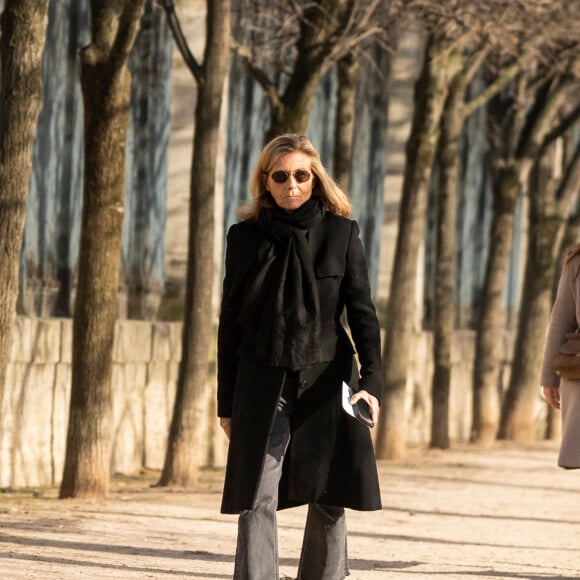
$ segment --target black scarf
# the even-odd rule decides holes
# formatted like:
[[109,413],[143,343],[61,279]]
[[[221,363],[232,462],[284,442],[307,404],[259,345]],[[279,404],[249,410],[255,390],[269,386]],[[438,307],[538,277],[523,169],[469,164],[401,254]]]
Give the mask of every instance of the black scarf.
[[325,210],[323,201],[318,198],[312,198],[299,208],[291,212],[286,212],[277,207],[261,209],[257,223],[271,243],[267,251],[259,258],[249,284],[247,296],[251,297],[252,307],[245,312],[245,327],[250,327],[255,338],[255,353],[271,365],[295,369],[303,368],[321,361],[320,340],[320,303],[313,261],[306,236],[309,228],[323,219]]

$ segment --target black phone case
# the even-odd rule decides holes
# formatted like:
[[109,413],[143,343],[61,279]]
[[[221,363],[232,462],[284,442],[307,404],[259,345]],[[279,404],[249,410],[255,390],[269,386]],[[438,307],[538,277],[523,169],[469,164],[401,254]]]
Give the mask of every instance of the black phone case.
[[361,399],[353,406],[355,412],[356,418],[367,427],[374,427],[374,423],[371,418],[370,409],[368,404],[365,400]]

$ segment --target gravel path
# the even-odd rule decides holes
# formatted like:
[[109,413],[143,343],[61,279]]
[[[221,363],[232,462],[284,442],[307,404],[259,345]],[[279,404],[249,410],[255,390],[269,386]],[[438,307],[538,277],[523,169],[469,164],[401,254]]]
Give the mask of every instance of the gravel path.
[[[489,451],[461,446],[447,452],[415,451],[406,462],[380,462],[380,472],[384,509],[378,513],[347,512],[352,580],[495,579],[580,580],[580,471],[563,471],[555,466],[557,447],[552,443],[540,443],[528,446],[498,445]],[[0,577],[8,580],[93,578],[136,579],[227,579],[232,577],[237,518],[219,514],[222,471],[208,471],[204,473],[203,490],[195,493],[149,487],[157,475],[145,474],[136,478],[116,478],[109,499],[96,501],[57,500],[56,489],[7,491],[0,494]],[[281,577],[295,578],[305,512],[304,507],[279,513],[279,533]]]

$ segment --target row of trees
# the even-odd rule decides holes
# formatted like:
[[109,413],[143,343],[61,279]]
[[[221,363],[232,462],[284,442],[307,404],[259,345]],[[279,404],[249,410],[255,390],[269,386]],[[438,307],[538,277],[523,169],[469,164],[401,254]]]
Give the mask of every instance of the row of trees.
[[[337,86],[333,170],[343,186],[349,186],[356,108],[357,72],[362,62],[378,67],[388,87],[388,68],[382,61],[396,46],[397,31],[410,19],[422,21],[426,36],[422,69],[415,87],[414,113],[407,149],[394,262],[387,309],[384,351],[385,389],[377,436],[377,453],[380,458],[399,458],[405,454],[405,398],[411,340],[416,330],[413,297],[430,192],[435,201],[437,224],[433,317],[434,351],[432,447],[448,448],[448,409],[451,368],[451,339],[455,326],[455,228],[462,162],[461,142],[466,120],[478,109],[486,108],[488,152],[485,169],[493,183],[493,213],[485,281],[481,292],[473,382],[473,442],[488,443],[499,437],[530,439],[534,429],[533,405],[537,383],[539,354],[550,308],[555,270],[578,194],[580,159],[577,125],[580,114],[576,24],[580,23],[578,3],[541,0],[519,3],[504,0],[433,2],[426,0],[328,0],[281,2],[258,0],[208,0],[203,62],[191,55],[172,0],[159,0],[198,88],[190,192],[190,218],[182,357],[165,463],[159,484],[195,485],[198,475],[196,446],[200,443],[213,317],[211,312],[215,173],[222,93],[232,49],[264,92],[270,107],[270,122],[264,138],[288,130],[306,133],[316,93],[326,71],[337,68]],[[91,0],[91,42],[80,55],[85,129],[85,171],[82,233],[73,329],[73,376],[65,468],[60,497],[103,495],[107,490],[110,438],[112,350],[124,202],[123,178],[130,86],[127,62],[146,0]],[[0,236],[4,250],[0,264],[0,384],[4,386],[16,294],[18,266],[35,124],[40,107],[40,65],[48,1],[6,0],[1,22],[0,201]],[[500,356],[497,339],[505,325],[501,301],[507,271],[516,203],[522,191],[528,195],[530,235],[520,321],[517,330],[510,385],[503,402],[498,391]]]
[[[578,191],[578,144],[571,129],[577,122],[579,111],[576,95],[579,80],[577,74],[578,40],[569,34],[568,23],[578,19],[578,10],[571,3],[551,4],[543,2],[520,4],[499,1],[476,4],[452,2],[438,9],[428,3],[421,3],[428,30],[423,68],[415,90],[415,114],[407,151],[407,160],[399,220],[400,225],[387,314],[387,337],[384,350],[385,396],[381,414],[377,449],[379,457],[402,457],[405,451],[404,400],[410,346],[413,333],[413,306],[407,298],[413,294],[418,252],[425,226],[426,202],[434,167],[436,171],[437,238],[433,320],[435,366],[432,387],[433,412],[431,446],[448,448],[448,407],[451,366],[451,337],[455,322],[454,297],[455,231],[461,136],[465,119],[479,107],[486,106],[488,147],[486,169],[492,181],[493,210],[487,266],[479,306],[473,385],[473,442],[488,443],[497,438],[500,413],[499,374],[501,353],[499,338],[505,325],[502,298],[510,256],[516,203],[523,190],[530,196],[530,216],[543,233],[534,229],[526,261],[526,277],[510,385],[501,414],[500,436],[526,440],[534,436],[534,410],[542,344],[550,307],[554,273],[565,227]],[[559,180],[550,193],[538,184],[536,170],[555,147],[564,145],[567,154],[550,167]],[[479,73],[485,80],[485,89],[472,97],[468,92],[471,80]],[[549,223],[560,226],[551,233],[546,232]],[[539,242],[543,247],[539,256],[534,247]]]

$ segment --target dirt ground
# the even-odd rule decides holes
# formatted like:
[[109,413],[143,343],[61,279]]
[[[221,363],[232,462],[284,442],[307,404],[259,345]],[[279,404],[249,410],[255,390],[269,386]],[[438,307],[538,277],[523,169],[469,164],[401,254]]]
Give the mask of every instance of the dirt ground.
[[[580,471],[562,471],[555,466],[557,448],[552,442],[527,446],[499,445],[490,450],[459,447],[447,452],[414,451],[405,462],[383,462],[379,463],[384,509],[379,512],[364,513],[348,511],[349,547],[352,580],[427,579],[580,579]],[[219,514],[222,471],[208,471],[204,473],[204,489],[195,493],[150,487],[157,474],[145,474],[137,478],[115,478],[109,499],[96,501],[57,500],[57,489],[3,491],[0,495],[0,577],[10,580],[92,578],[139,579],[226,579],[232,577],[237,518]],[[299,508],[279,513],[280,577],[295,578],[305,510]]]

